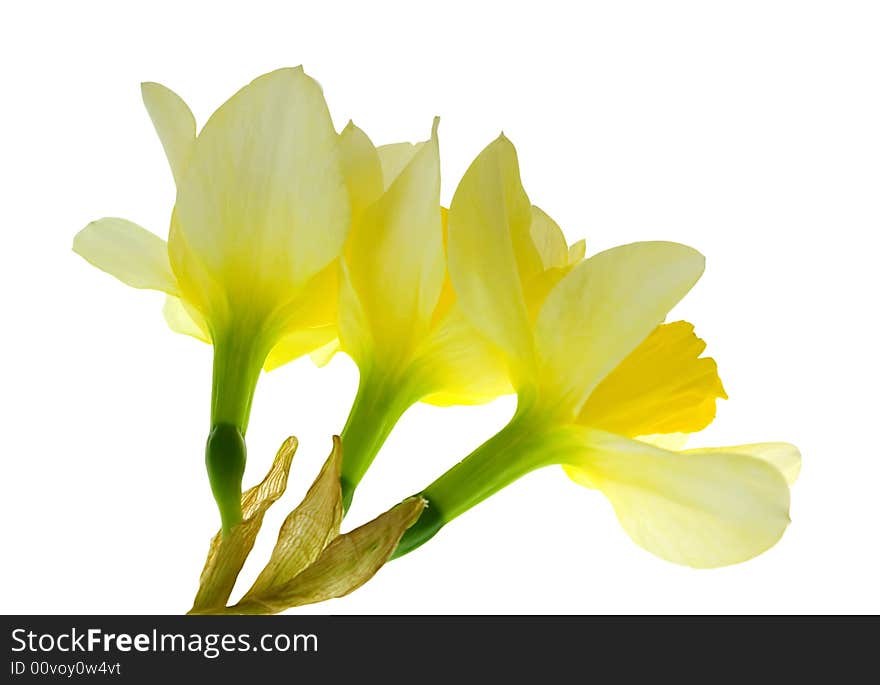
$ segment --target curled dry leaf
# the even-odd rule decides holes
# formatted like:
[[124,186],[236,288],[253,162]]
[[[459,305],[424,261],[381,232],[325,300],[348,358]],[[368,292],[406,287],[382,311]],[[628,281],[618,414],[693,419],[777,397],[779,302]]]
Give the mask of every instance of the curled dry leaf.
[[289,437],[281,446],[267,475],[258,485],[242,494],[242,522],[235,526],[225,538],[219,531],[212,539],[205,565],[201,574],[199,588],[190,613],[211,613],[224,608],[238,576],[254,544],[266,511],[285,491],[291,463],[299,443],[295,437]]
[[390,558],[403,534],[418,519],[426,501],[417,497],[408,499],[364,525],[346,534],[339,534],[343,511],[340,477],[342,450],[340,439],[335,435],[333,450],[303,500],[285,519],[269,561],[252,586],[237,604],[227,607],[227,601],[246,558],[252,548],[266,510],[284,491],[291,461],[297,445],[295,438],[288,439],[279,451],[271,470],[262,483],[248,491],[242,497],[244,520],[223,539],[219,533],[213,539],[191,614],[267,614],[346,595],[367,582]]
[[229,609],[229,613],[276,613],[290,608],[341,597],[352,592],[368,581],[390,558],[405,531],[417,520],[426,504],[425,499],[414,497],[406,500],[355,530],[337,537],[331,542],[313,564],[285,583],[266,588],[263,594],[254,595]]
[[269,562],[240,602],[245,603],[253,599],[266,596],[310,566],[333,539],[338,535],[343,513],[339,475],[341,467],[341,446],[339,438],[334,435],[334,448],[315,481],[302,501],[283,523]]

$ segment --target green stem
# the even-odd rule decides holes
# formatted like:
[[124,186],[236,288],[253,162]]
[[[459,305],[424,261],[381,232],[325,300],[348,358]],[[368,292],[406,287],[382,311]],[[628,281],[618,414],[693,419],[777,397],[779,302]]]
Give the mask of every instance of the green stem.
[[404,534],[392,558],[403,556],[428,541],[446,524],[500,490],[533,470],[560,462],[559,443],[547,439],[547,423],[528,410],[518,411],[507,426],[436,480],[419,494],[428,501],[428,505],[418,520]]
[[393,376],[371,371],[362,373],[357,393],[345,426],[340,436],[343,450],[343,461],[340,478],[343,496],[343,507],[348,510],[356,488],[403,413],[419,399],[407,390],[406,385]]
[[245,437],[254,393],[262,365],[268,351],[260,343],[260,335],[235,333],[231,331],[215,337],[211,413],[211,429],[206,446],[206,466],[212,491],[220,513],[223,535],[242,520],[241,503],[242,480],[247,456]]
[[214,341],[213,383],[212,388],[211,419],[212,426],[224,423],[238,427],[242,434],[246,433],[254,393],[261,369],[268,352],[260,342],[260,335],[254,334],[238,333],[231,331]]

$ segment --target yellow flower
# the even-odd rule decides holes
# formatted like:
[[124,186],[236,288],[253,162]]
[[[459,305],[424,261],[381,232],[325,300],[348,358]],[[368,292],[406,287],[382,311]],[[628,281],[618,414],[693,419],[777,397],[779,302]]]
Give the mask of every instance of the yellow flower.
[[172,328],[214,343],[214,364],[211,415],[212,431],[207,450],[208,472],[226,531],[240,520],[241,477],[245,456],[244,438],[254,389],[263,363],[271,352],[275,365],[326,344],[335,337],[337,259],[349,230],[351,209],[339,137],[333,127],[320,86],[299,68],[278,70],[258,78],[235,94],[212,115],[197,137],[194,116],[180,98],[161,85],[146,82],[142,89],[144,101],[163,145],[177,185],[177,197],[170,220],[168,243],[128,220],[107,218],[91,223],[74,238],[74,251],[130,286],[167,292],[165,315]]
[[[339,312],[339,347],[357,363],[361,375],[358,393],[342,436],[345,451],[342,480],[346,507],[354,490],[400,416],[417,400],[440,405],[481,403],[512,391],[504,352],[466,319],[456,298],[446,267],[446,210],[440,206],[440,172],[436,119],[430,139],[416,145],[401,143],[375,148],[364,133],[350,124],[341,135],[353,199],[353,226],[342,259]],[[580,246],[574,246],[571,255],[559,228],[540,209],[526,205],[528,219],[525,239],[534,257],[528,273],[534,294],[584,256]],[[542,255],[532,244],[541,244]]]
[[530,470],[560,463],[577,482],[600,490],[609,498],[625,530],[640,546],[667,560],[696,567],[713,567],[745,561],[775,544],[788,524],[789,486],[799,470],[800,456],[796,448],[781,442],[676,452],[657,445],[674,443],[679,435],[703,429],[714,417],[716,398],[725,397],[713,360],[699,357],[705,346],[687,322],[662,323],[670,309],[689,291],[704,271],[704,258],[692,248],[669,242],[634,243],[596,254],[550,282],[536,312],[526,296],[536,260],[526,239],[530,203],[520,183],[515,149],[502,135],[477,157],[460,184],[449,209],[449,270],[461,310],[505,355],[518,396],[517,412],[508,426],[422,492],[429,505],[419,520],[404,536],[398,556],[422,544],[446,523]]

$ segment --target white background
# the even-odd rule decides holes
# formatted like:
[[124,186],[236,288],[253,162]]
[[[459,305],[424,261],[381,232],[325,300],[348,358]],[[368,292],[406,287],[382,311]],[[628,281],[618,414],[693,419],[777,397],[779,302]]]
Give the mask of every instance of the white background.
[[[167,331],[161,316],[162,295],[129,289],[80,260],[70,249],[74,232],[100,216],[124,216],[164,236],[173,199],[173,181],[139,96],[141,80],[161,81],[186,98],[200,123],[226,98],[261,72],[301,64],[321,82],[338,128],[352,118],[378,143],[427,138],[433,115],[440,114],[445,202],[471,159],[502,129],[518,146],[528,195],[559,221],[571,241],[586,236],[589,252],[639,239],[668,239],[694,245],[708,257],[707,274],[672,316],[691,319],[718,362],[730,398],[694,446],[782,439],[800,445],[805,465],[792,497],[792,525],[778,546],[752,562],[717,571],[694,571],[657,560],[628,540],[603,497],[569,482],[557,468],[530,475],[449,526],[423,549],[384,568],[371,583],[347,598],[302,610],[316,612],[880,612],[878,401],[877,251],[880,216],[880,15],[872,2],[541,2],[524,3],[194,3],[15,3],[0,18],[2,214],[2,383],[0,612],[182,612],[189,607],[216,517],[202,465],[209,410],[210,347]],[[356,385],[356,369],[340,356],[324,370],[304,359],[262,378],[254,405],[246,483],[261,478],[282,438],[295,433],[302,440],[288,493],[272,510],[237,591],[253,578],[272,546],[279,522],[305,491],[345,419]],[[346,525],[362,522],[422,487],[502,426],[514,407],[510,397],[483,408],[418,408],[407,413],[365,480]]]

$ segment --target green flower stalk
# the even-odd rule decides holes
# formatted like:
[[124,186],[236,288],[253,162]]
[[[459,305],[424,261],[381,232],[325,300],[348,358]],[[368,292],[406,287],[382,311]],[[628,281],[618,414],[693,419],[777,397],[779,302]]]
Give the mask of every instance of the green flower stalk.
[[394,554],[394,558],[405,555],[428,541],[446,524],[527,473],[542,467],[561,462],[553,459],[562,459],[565,451],[547,444],[546,437],[540,429],[540,423],[526,411],[518,411],[508,425],[424,490],[420,495],[428,504],[419,519],[406,532]]
[[[721,448],[674,451],[658,446],[705,427],[714,418],[716,398],[725,397],[713,359],[700,357],[705,345],[686,322],[661,324],[669,310],[688,292],[703,272],[704,258],[692,248],[668,242],[647,242],[621,246],[590,257],[550,284],[536,311],[527,305],[513,248],[518,236],[516,202],[523,203],[515,155],[508,141],[500,138],[480,155],[464,177],[450,207],[448,247],[451,279],[468,320],[505,352],[519,398],[518,409],[510,424],[420,493],[429,504],[424,514],[405,534],[395,554],[400,557],[427,541],[443,526],[510,483],[537,468],[560,464],[576,482],[600,490],[609,498],[625,530],[640,546],[667,560],[696,567],[724,566],[751,558],[774,545],[788,525],[789,487],[799,471],[800,455],[794,446],[783,443],[762,443]],[[491,188],[505,188],[505,193],[492,194]]]
[[365,375],[361,378],[355,399],[341,436],[346,452],[341,478],[344,505],[346,509],[350,506],[356,488],[395,426],[407,409],[420,399],[418,391],[407,387],[405,383],[381,376]]

